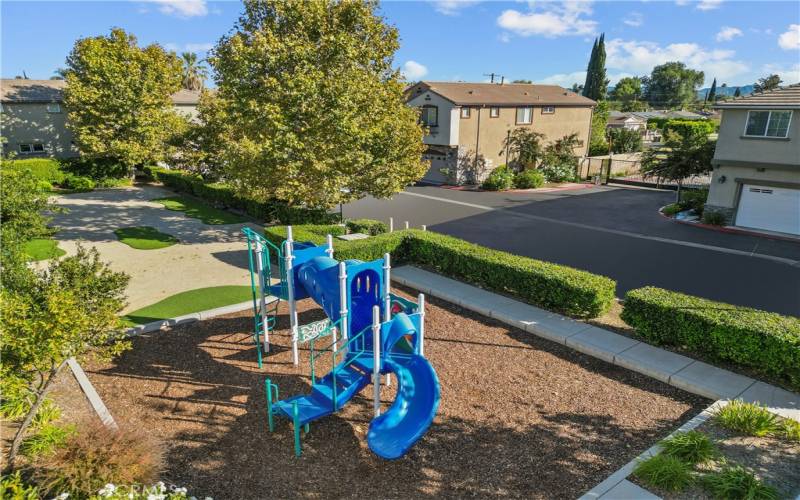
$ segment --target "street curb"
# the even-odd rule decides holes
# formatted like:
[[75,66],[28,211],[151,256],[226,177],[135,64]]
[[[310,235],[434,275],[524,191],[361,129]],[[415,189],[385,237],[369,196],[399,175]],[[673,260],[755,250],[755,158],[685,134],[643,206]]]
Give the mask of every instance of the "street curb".
[[658,210],[659,215],[675,223],[693,227],[697,227],[713,231],[729,234],[738,234],[776,240],[800,243],[800,237],[785,236],[742,229],[730,226],[719,226],[697,222],[693,222],[674,218],[663,213],[662,210],[666,205]]
[[130,328],[125,331],[126,336],[133,336],[160,330],[164,328],[191,323],[208,319],[223,315],[242,311],[253,307],[253,300],[189,314],[167,319],[152,322]]
[[[579,498],[579,500],[592,500],[600,498],[626,479],[633,471],[638,463],[657,454],[661,451],[661,447],[658,443],[643,452]],[[727,405],[730,401],[722,400],[718,400],[712,404],[700,413],[688,421],[664,439],[671,437],[678,433],[690,431],[698,427],[709,419],[720,409]]]
[[82,390],[89,401],[92,407],[102,422],[105,426],[114,430],[118,430],[118,426],[113,417],[86,375],[82,368],[74,357],[67,359],[67,362]]

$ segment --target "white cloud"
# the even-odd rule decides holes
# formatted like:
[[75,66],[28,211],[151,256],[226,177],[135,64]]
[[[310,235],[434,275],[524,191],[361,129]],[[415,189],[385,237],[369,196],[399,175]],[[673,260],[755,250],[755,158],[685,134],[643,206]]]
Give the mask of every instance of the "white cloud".
[[432,0],[432,2],[436,11],[442,14],[450,16],[458,15],[461,10],[477,3],[477,0]]
[[715,77],[719,80],[727,80],[745,73],[749,70],[748,65],[734,58],[736,53],[732,50],[706,49],[694,43],[677,43],[661,46],[652,42],[628,41],[619,39],[615,39],[606,43],[607,57],[607,67],[640,75],[650,73],[653,67],[671,61],[682,61],[690,68],[703,71],[709,81]]
[[[565,88],[571,88],[574,83],[577,83],[583,85],[586,78],[586,71],[576,71],[576,72],[556,74],[548,76],[535,82],[536,83],[558,85]],[[606,74],[610,85],[615,85],[621,78],[634,76],[632,74],[626,73],[615,73],[611,74]]]
[[719,8],[723,0],[700,0],[697,5],[696,9],[704,11],[713,10]]
[[401,71],[403,75],[407,80],[414,81],[418,80],[425,76],[428,72],[427,67],[413,60],[409,60],[403,64]]
[[551,38],[561,36],[594,34],[598,23],[588,17],[592,12],[591,3],[587,1],[567,1],[562,3],[546,2],[540,4],[532,2],[530,11],[525,13],[512,9],[505,10],[497,19],[497,24],[507,30],[522,36],[531,36],[538,35]]
[[187,51],[192,52],[207,52],[214,47],[214,43],[188,43],[185,47]]
[[744,35],[743,33],[739,28],[725,26],[720,29],[716,36],[716,40],[719,42],[725,41],[729,41],[736,37]]
[[508,43],[511,41],[511,37],[509,33],[505,32],[502,33],[498,35],[498,40],[503,43]]
[[761,74],[756,78],[771,74],[778,74],[783,82],[782,85],[794,84],[795,83],[800,83],[800,63],[796,63],[791,66],[785,66],[777,64],[765,64],[761,69]]
[[778,39],[778,45],[785,50],[795,50],[800,49],[800,24],[791,24],[788,28],[788,30],[780,35]]
[[185,17],[206,16],[208,13],[208,8],[205,0],[147,0],[159,5],[159,11],[165,14],[171,15],[175,15],[179,17]]
[[631,12],[623,19],[623,23],[629,26],[636,27],[640,27],[643,23],[644,19],[642,14],[638,12]]

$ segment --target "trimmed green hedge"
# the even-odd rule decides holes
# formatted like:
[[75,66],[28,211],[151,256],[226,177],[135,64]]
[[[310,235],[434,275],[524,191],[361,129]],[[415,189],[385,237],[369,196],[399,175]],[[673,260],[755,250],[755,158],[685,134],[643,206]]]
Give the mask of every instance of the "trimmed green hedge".
[[[519,256],[473,244],[457,238],[436,233],[412,229],[381,234],[367,239],[348,242],[338,240],[335,244],[335,258],[342,260],[351,259],[372,260],[382,257],[384,253],[391,253],[393,266],[405,264],[419,265],[436,271],[441,274],[515,297],[542,308],[576,317],[597,317],[608,311],[614,301],[616,282],[609,278],[568,267]],[[323,244],[327,233],[338,235],[345,231],[341,226],[314,225],[310,226],[292,226],[295,241],[310,241],[316,244]],[[285,227],[272,227],[265,230],[266,238],[278,246],[286,237]]]
[[347,220],[345,224],[350,233],[361,233],[373,236],[388,232],[388,225],[381,221],[369,219],[355,219],[351,220]]
[[146,167],[144,173],[176,191],[190,194],[202,199],[217,207],[238,210],[254,218],[267,222],[277,221],[283,224],[302,224],[312,222],[329,222],[338,221],[338,215],[329,213],[322,209],[312,209],[292,207],[281,201],[273,200],[266,202],[260,202],[237,195],[229,185],[219,182],[211,183],[207,182],[199,175],[184,171]]
[[647,287],[629,291],[626,295],[622,319],[634,328],[639,335],[656,344],[678,346],[714,359],[726,360],[787,381],[796,389],[800,389],[800,319],[738,306],[731,305],[654,287]]
[[61,165],[58,160],[51,158],[33,158],[29,159],[3,160],[2,164],[4,168],[9,168],[15,170],[30,170],[34,177],[41,181],[45,181],[51,184],[60,184],[65,181],[66,174],[61,169]]

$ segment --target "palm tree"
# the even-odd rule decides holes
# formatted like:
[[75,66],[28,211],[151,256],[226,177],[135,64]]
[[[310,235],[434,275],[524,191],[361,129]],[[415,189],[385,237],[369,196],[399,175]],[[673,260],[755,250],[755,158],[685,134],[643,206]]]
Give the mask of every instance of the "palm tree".
[[51,76],[50,80],[64,80],[68,74],[69,70],[65,68],[57,68],[54,72],[53,76]]
[[188,90],[200,90],[204,87],[204,82],[208,75],[207,69],[198,62],[198,58],[196,54],[191,52],[183,52],[181,55],[181,59],[183,66],[182,87]]

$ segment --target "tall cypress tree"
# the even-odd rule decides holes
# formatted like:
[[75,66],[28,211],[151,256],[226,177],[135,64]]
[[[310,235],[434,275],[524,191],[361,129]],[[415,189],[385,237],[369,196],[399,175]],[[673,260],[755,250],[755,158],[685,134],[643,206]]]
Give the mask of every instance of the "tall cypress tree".
[[594,69],[598,47],[598,39],[596,38],[594,42],[589,61],[587,67],[587,73],[585,83],[583,87],[582,95],[588,97],[593,93],[594,73]]
[[716,98],[716,78],[713,79],[712,85],[706,96],[706,102],[711,102],[712,104],[715,102]]
[[739,87],[737,87],[734,94],[734,97],[737,98],[741,96],[741,88]]

